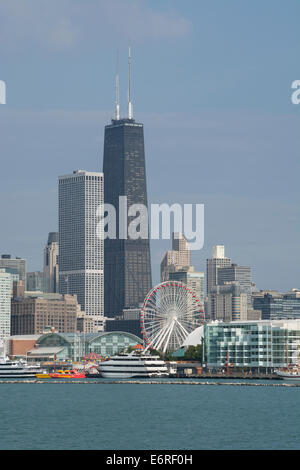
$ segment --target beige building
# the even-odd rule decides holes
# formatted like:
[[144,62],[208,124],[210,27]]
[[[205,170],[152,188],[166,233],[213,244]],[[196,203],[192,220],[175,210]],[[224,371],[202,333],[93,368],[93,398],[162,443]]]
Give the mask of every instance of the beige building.
[[247,294],[242,292],[238,282],[228,282],[221,286],[216,286],[212,288],[208,297],[208,301],[211,320],[217,320],[226,322],[230,322],[236,320],[247,320]]
[[189,266],[191,267],[185,269],[181,271],[177,271],[173,273],[169,273],[169,279],[179,281],[187,285],[197,296],[200,301],[203,308],[204,308],[204,273],[202,272],[195,271],[193,266]]
[[191,257],[189,244],[183,234],[179,233],[173,233],[172,238],[172,250],[167,251],[161,263],[161,281],[163,282],[169,280],[169,274],[179,271],[183,271],[191,266]]
[[[257,310],[250,308],[248,308],[247,313],[247,318],[245,320],[252,321],[262,320],[261,319],[261,310]],[[241,320],[244,320],[244,319],[245,318],[241,318]]]
[[41,333],[48,327],[54,328],[57,332],[62,333],[75,332],[77,329],[77,317],[81,307],[78,304],[76,295],[45,294],[37,292],[35,293],[26,293],[22,288],[15,285],[13,290],[19,295],[11,300],[11,335],[33,335]]
[[77,331],[84,333],[96,333],[99,329],[97,325],[97,323],[93,317],[91,316],[86,315],[84,312],[80,312],[77,317]]

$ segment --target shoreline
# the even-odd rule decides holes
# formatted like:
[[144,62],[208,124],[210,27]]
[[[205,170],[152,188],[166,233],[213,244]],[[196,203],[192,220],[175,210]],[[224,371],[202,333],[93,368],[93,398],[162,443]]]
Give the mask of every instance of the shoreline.
[[296,383],[292,381],[288,383],[284,381],[276,383],[230,382],[221,382],[213,381],[209,382],[181,380],[175,381],[163,381],[141,380],[117,380],[113,381],[95,380],[71,380],[73,379],[65,380],[52,380],[44,379],[12,380],[8,379],[6,380],[0,380],[0,384],[93,384],[106,385],[116,384],[147,385],[181,385],[216,386],[230,386],[251,387],[255,386],[260,387],[300,387],[300,382]]

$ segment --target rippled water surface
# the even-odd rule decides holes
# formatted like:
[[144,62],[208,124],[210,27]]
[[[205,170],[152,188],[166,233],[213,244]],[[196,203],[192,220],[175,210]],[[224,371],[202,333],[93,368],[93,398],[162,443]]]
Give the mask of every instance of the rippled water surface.
[[0,384],[0,449],[192,449],[300,449],[300,388],[286,387],[245,387],[225,385],[214,386],[210,385],[202,386],[187,384],[181,385],[121,384]]

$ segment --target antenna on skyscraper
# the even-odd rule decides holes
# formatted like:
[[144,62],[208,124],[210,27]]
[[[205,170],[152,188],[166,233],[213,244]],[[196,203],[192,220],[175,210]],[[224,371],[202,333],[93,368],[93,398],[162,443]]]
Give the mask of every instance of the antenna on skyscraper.
[[119,53],[117,50],[117,56],[116,75],[116,107],[115,114],[116,120],[119,120],[120,118],[120,114],[119,95]]
[[128,52],[128,118],[131,119],[132,119],[132,112],[131,93],[131,49],[129,45]]

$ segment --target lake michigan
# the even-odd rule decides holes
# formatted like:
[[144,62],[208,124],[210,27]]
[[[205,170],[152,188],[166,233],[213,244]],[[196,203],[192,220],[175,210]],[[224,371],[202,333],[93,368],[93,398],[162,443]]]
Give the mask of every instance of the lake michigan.
[[163,449],[171,450],[202,449],[300,449],[300,387],[245,387],[225,385],[214,386],[210,385],[203,386],[191,385],[187,382],[183,385],[153,384],[103,384],[99,383],[79,384],[0,384],[0,449],[79,449],[140,450]]

